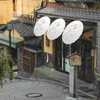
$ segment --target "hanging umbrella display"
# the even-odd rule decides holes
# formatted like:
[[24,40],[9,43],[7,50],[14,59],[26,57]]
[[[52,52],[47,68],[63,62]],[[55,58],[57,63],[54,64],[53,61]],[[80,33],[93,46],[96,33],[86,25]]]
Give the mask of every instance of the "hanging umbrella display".
[[75,42],[79,39],[82,34],[83,30],[84,26],[83,28],[83,23],[82,22],[77,20],[78,21],[74,21],[68,24],[63,33],[62,37],[62,41],[66,44],[71,44]]
[[47,37],[49,40],[53,40],[58,38],[62,33],[65,27],[65,20],[60,18],[56,20],[49,26],[49,27],[47,31]]
[[34,33],[34,35],[38,37],[38,36],[42,36],[45,32],[46,34],[46,30],[47,31],[50,24],[50,18],[47,16],[43,16],[45,17],[41,17],[36,23],[34,27],[34,31],[33,29]]

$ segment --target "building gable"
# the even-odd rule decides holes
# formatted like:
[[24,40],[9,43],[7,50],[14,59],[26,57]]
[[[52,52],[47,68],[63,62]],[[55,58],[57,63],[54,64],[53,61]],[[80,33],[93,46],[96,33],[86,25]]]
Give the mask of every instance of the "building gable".
[[[15,30],[13,30],[11,36],[14,38],[20,39],[24,40],[24,38]],[[4,32],[5,35],[9,36],[9,32],[10,31],[6,30]]]

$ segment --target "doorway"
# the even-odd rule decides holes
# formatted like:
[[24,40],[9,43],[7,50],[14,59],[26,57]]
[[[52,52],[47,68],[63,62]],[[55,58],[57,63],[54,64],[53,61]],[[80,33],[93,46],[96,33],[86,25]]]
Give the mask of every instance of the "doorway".
[[77,52],[80,56],[81,54],[82,60],[82,65],[80,66],[78,66],[78,77],[83,80],[88,82],[92,82],[93,80],[93,61],[94,61],[91,51],[92,53],[93,48],[92,46],[92,42],[87,40],[83,40],[81,39],[70,45],[66,45],[62,43],[62,39],[60,36],[56,41],[56,48],[55,52],[56,56],[55,54],[56,58],[56,69],[61,71],[69,73],[70,68],[69,61],[68,62],[67,56],[71,54]]
[[24,49],[23,48],[22,57],[22,62],[23,70],[26,72],[30,73],[30,74],[34,72],[35,62],[35,58],[33,57],[35,57],[33,53]]
[[77,51],[78,54],[81,55],[82,59],[82,65],[80,66],[78,66],[78,77],[88,82],[92,82],[93,80],[93,63],[92,50],[93,50],[92,46],[92,42],[87,40],[78,40],[78,41],[71,45],[71,49],[72,47],[71,52],[72,53],[73,53]]
[[14,61],[17,61],[17,48],[11,48],[12,53],[12,57]]

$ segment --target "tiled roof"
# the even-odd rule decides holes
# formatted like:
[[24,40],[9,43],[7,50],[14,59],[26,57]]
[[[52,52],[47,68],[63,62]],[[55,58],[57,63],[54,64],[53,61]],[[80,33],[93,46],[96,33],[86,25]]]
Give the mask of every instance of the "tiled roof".
[[33,28],[34,26],[27,24],[25,24],[19,21],[13,21],[12,24],[13,24],[13,28],[23,37],[35,37],[35,36],[33,32]]
[[0,24],[0,31],[4,31],[7,27],[7,25],[5,24]]
[[77,19],[87,21],[93,22],[97,22],[100,21],[100,10],[89,9],[85,9],[73,8],[69,8],[62,6],[48,5],[44,8],[36,11],[36,13],[38,13],[40,15],[47,15],[53,17],[59,17],[57,18],[61,17],[69,19]]

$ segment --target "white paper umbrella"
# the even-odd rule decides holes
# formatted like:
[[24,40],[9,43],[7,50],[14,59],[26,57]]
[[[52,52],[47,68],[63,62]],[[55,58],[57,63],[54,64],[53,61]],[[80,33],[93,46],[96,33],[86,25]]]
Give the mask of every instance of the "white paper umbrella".
[[36,22],[36,23],[34,27],[34,32],[35,36],[41,36],[45,33],[46,33],[47,30],[50,24],[50,18],[46,16],[45,16],[41,18]]
[[62,41],[66,44],[71,44],[78,40],[80,37],[83,31],[83,23],[82,22],[77,20],[78,21],[74,21],[68,24],[63,33],[62,37]]
[[62,33],[65,27],[65,20],[60,18],[60,19],[55,20],[49,27],[47,31],[47,37],[49,40],[53,40],[59,37]]

